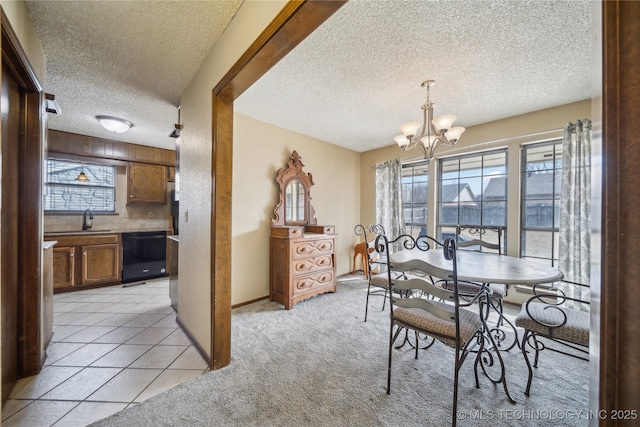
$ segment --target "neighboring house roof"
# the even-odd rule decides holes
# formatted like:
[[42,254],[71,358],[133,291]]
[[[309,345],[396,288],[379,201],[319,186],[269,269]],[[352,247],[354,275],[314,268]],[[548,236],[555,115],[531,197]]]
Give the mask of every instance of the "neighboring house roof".
[[[553,198],[552,187],[554,190],[555,194],[560,195],[562,178],[560,172],[556,172],[555,174],[551,173],[531,173],[526,179],[526,193],[529,198],[534,197],[539,198]],[[553,182],[555,178],[555,183]]]
[[466,183],[460,183],[458,184],[448,184],[442,185],[441,190],[441,200],[443,203],[447,203],[459,201],[475,201],[475,196],[469,185]]
[[[539,173],[531,172],[526,179],[526,192],[527,198],[553,198],[552,188],[555,187],[555,193],[559,196],[561,185],[561,176],[560,172],[555,172],[555,183],[553,182],[554,178],[554,173]],[[496,177],[490,179],[488,184],[483,193],[483,200],[494,200],[498,199],[503,200],[506,198],[506,177]]]
[[506,177],[495,177],[490,179],[488,184],[483,193],[483,200],[492,200],[498,199],[502,200],[506,199]]

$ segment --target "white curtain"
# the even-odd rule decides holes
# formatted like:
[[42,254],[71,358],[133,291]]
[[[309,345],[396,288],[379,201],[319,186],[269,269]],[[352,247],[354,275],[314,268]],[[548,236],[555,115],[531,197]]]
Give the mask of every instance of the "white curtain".
[[[564,128],[562,154],[562,180],[559,231],[559,268],[564,274],[566,280],[589,285],[590,281],[591,213],[591,120],[578,120],[575,124],[569,123]],[[580,287],[568,284],[561,284],[560,288],[567,296],[583,300],[589,300],[589,288]],[[588,311],[588,305],[568,302],[569,307]]]
[[377,164],[375,168],[376,172],[376,222],[383,225],[388,238],[393,239],[405,233],[405,224],[403,210],[401,180],[402,182],[402,167],[400,159],[395,159],[383,163]]

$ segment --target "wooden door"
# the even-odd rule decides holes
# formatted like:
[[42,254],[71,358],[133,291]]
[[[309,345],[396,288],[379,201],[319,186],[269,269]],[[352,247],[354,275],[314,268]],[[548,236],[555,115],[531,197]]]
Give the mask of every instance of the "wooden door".
[[2,384],[2,404],[6,401],[19,376],[19,260],[18,223],[19,213],[19,178],[20,126],[21,96],[19,86],[4,65],[2,71],[2,82],[1,109],[2,121],[1,125],[2,133],[2,180],[1,241],[1,328],[2,346],[1,350]]

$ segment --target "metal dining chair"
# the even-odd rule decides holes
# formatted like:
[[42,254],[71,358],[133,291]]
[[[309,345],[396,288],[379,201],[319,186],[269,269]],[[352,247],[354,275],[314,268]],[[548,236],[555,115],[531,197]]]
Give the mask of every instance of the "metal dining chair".
[[[461,250],[471,250],[481,252],[488,252],[503,255],[504,242],[504,238],[506,227],[502,226],[484,225],[456,225],[456,237],[457,247]],[[487,284],[492,293],[489,302],[499,315],[497,322],[497,328],[503,324],[504,315],[503,308],[503,301],[508,292],[508,286],[503,284]],[[459,282],[459,289],[462,296],[475,295],[479,286],[483,286],[483,284],[467,282]]]
[[[533,367],[537,368],[540,352],[546,349],[583,360],[588,361],[589,346],[590,312],[567,306],[570,301],[577,302],[585,307],[589,307],[589,301],[566,296],[563,291],[555,287],[545,289],[541,291],[534,286],[533,290],[534,294],[522,307],[520,312],[515,321],[516,325],[524,329],[524,333],[521,344],[522,351],[528,370],[528,378],[525,391],[525,395],[529,396],[533,377],[533,371],[528,352],[532,351],[534,355]],[[588,288],[587,285],[563,280],[571,286]],[[549,341],[560,344],[562,348],[555,347],[548,345]]]
[[381,268],[386,268],[386,259],[382,258],[376,251],[374,245],[377,236],[385,234],[384,226],[377,224],[365,226],[359,224],[354,227],[354,234],[363,237],[365,248],[366,259],[365,276],[368,280],[367,295],[366,297],[364,321],[367,322],[370,295],[379,296],[383,296],[382,310],[384,311],[388,294],[388,274],[381,272]]
[[[479,387],[477,371],[483,351],[484,342],[483,333],[484,328],[482,319],[478,312],[465,309],[458,295],[457,262],[456,257],[456,242],[452,239],[447,239],[442,248],[445,258],[451,261],[451,268],[446,270],[435,267],[420,260],[413,260],[405,262],[396,262],[388,261],[388,274],[390,301],[390,326],[388,362],[387,394],[390,394],[391,385],[392,360],[394,344],[403,330],[411,330],[434,338],[455,349],[453,392],[452,425],[456,426],[457,416],[458,384],[459,372],[468,355],[475,354],[476,361],[474,365],[476,386]],[[389,254],[390,245],[402,240],[402,246],[408,249],[425,250],[432,249],[432,245],[420,245],[412,236],[404,235],[389,241],[385,235],[380,235],[376,241],[376,247],[379,252]],[[437,278],[447,279],[452,285],[452,291],[433,285]],[[486,290],[481,289],[476,299],[487,298]],[[396,278],[391,277],[395,273],[403,276]],[[419,346],[415,345],[416,360]]]

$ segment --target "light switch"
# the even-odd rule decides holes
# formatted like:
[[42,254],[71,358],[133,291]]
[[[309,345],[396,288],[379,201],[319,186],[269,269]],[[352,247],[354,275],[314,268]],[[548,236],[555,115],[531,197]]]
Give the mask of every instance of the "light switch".
[[184,221],[187,222],[188,222],[189,217],[189,213],[188,209],[185,209],[184,214]]

